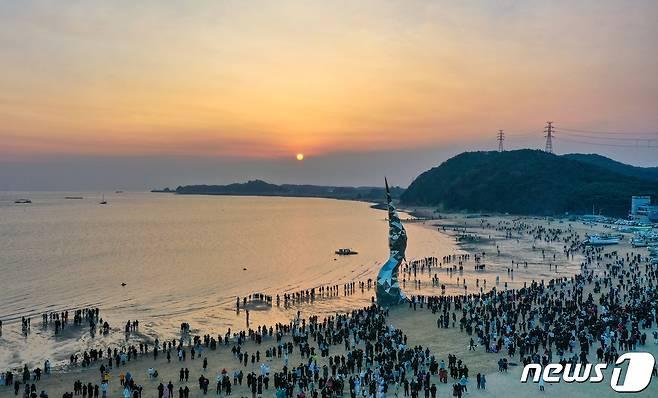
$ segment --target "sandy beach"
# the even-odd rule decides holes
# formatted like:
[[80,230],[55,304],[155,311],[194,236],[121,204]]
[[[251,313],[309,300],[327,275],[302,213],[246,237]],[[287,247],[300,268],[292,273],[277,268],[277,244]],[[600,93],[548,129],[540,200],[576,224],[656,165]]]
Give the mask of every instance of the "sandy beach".
[[[560,236],[568,234],[584,237],[585,233],[602,232],[605,228],[574,222],[537,218],[505,216],[474,218],[464,215],[444,215],[441,219],[422,221],[425,227],[453,237],[466,233],[479,236],[480,240],[460,243],[461,252],[472,256],[463,262],[463,268],[471,270],[475,263],[473,256],[484,253],[483,260],[487,265],[487,270],[478,276],[478,286],[483,287],[487,279],[486,292],[495,287],[499,291],[520,289],[525,285],[547,283],[553,278],[564,278],[568,287],[573,283],[573,275],[580,274],[580,266],[585,257],[579,252],[569,259],[562,251],[565,242],[536,239],[530,234],[514,228],[523,225],[523,231],[539,227],[564,230]],[[131,374],[136,384],[142,386],[142,397],[158,397],[158,384],[173,383],[174,396],[178,396],[179,387],[188,386],[192,397],[204,396],[197,379],[202,375],[210,380],[208,395],[215,395],[216,376],[225,369],[233,382],[233,371],[252,372],[261,375],[261,362],[268,366],[270,375],[284,369],[286,358],[265,359],[265,350],[290,342],[295,347],[287,359],[287,369],[311,362],[309,358],[301,355],[298,338],[284,332],[279,343],[275,337],[263,336],[261,344],[248,338],[241,346],[242,351],[252,354],[259,351],[260,361],[243,364],[231,350],[236,344],[235,336],[227,345],[221,345],[213,350],[201,343],[202,352],[193,361],[190,357],[190,336],[185,336],[186,361],[179,361],[175,349],[171,351],[171,360],[161,351],[156,360],[150,352],[132,359],[125,364],[109,369],[109,397],[124,396],[119,375]],[[469,349],[470,336],[457,325],[444,328],[437,328],[437,314],[419,302],[416,306],[402,305],[389,309],[386,319],[387,324],[402,331],[407,338],[407,347],[421,346],[423,350],[428,349],[437,361],[448,363],[448,355],[455,355],[469,370],[467,396],[500,397],[512,395],[523,397],[538,396],[538,384],[519,382],[523,365],[518,363],[518,355],[509,357],[506,351],[488,353],[477,340],[475,350]],[[99,367],[108,361],[105,357],[87,367],[72,366],[65,370],[42,376],[36,384],[36,392],[46,391],[49,397],[59,397],[73,390],[74,382],[101,384]],[[415,278],[409,274],[407,285],[418,279],[422,284],[405,287],[407,296],[442,296],[439,286],[431,282],[433,274],[437,274],[441,282],[449,285],[447,295],[457,295],[464,283],[468,284],[467,293],[478,292],[472,276],[466,282],[459,279],[460,271],[447,272],[452,265],[443,265],[428,272],[418,272]],[[609,385],[611,365],[603,383],[546,383],[543,394],[591,397],[616,395]],[[628,236],[620,244],[603,249],[597,262],[589,265],[587,269],[600,278],[606,271],[606,264],[613,262],[603,254],[615,252],[618,258],[628,258],[638,254],[646,255],[646,249],[632,249]],[[440,383],[437,374],[432,374],[429,381],[436,386],[436,397],[452,396],[453,385],[458,379],[449,378],[448,383]],[[637,350],[658,354],[658,348],[651,334],[656,328],[655,324],[649,329],[639,330],[647,335],[646,344],[637,346]],[[251,396],[251,391],[244,383],[232,386],[232,396]],[[347,351],[342,344],[329,345],[330,356],[346,355]],[[402,388],[391,385],[386,393],[377,396],[404,396]],[[509,372],[499,372],[497,363],[500,358],[510,358]],[[582,295],[593,294],[595,303],[601,292],[594,293],[594,283],[586,283]],[[654,381],[639,396],[656,396],[658,385]],[[475,379],[477,373],[486,375],[486,389],[477,389]],[[313,359],[320,368],[330,364],[328,357],[313,355]],[[179,373],[182,367],[189,369],[189,382],[179,382]],[[14,396],[14,387],[0,387],[0,397]],[[225,330],[200,331],[198,335],[224,336]],[[648,284],[655,279],[655,273],[650,276],[644,275],[635,282]],[[354,343],[351,349],[366,349],[367,339]],[[268,389],[263,391],[263,396],[275,396],[276,391],[271,383]],[[148,368],[157,369],[158,378],[148,378]],[[459,320],[463,312],[453,308],[450,312]],[[320,346],[312,339],[309,344],[319,352]],[[595,363],[596,355],[590,351],[589,360]],[[207,358],[207,369],[203,370],[203,358]],[[422,209],[414,209],[416,215],[423,215]],[[344,394],[349,395],[349,387],[344,385]],[[294,396],[299,396],[300,390],[295,387]],[[298,319],[288,325],[300,325]],[[364,294],[375,294],[371,289]],[[538,302],[532,308],[544,305]],[[511,275],[507,268],[515,269]],[[24,384],[18,394],[22,396]],[[457,225],[463,230],[454,230]]]

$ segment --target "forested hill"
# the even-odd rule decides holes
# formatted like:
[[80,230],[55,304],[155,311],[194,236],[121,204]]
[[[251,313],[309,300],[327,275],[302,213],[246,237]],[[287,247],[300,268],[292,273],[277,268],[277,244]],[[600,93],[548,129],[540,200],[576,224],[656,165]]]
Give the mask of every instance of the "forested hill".
[[[299,185],[287,184],[279,185],[273,184],[260,180],[253,180],[243,183],[236,183],[225,185],[193,185],[179,186],[174,190],[166,189],[153,191],[181,194],[229,195],[244,196],[274,196],[297,197],[316,197],[381,202],[385,200],[385,189],[382,187],[344,187],[309,185]],[[401,187],[392,187],[391,192],[393,197],[399,197],[403,190]]]
[[596,213],[622,217],[628,215],[631,195],[651,195],[658,198],[658,185],[647,169],[626,165],[603,157],[594,159],[591,155],[571,155],[559,156],[536,150],[518,150],[501,152],[467,152],[454,157],[418,176],[401,196],[401,202],[406,205],[436,206],[445,210],[455,211],[492,212],[520,214],[552,215],[568,213],[575,214],[590,214],[594,205]]
[[625,175],[651,180],[658,181],[658,167],[639,167],[625,164],[597,154],[568,154],[563,156],[568,158],[608,169],[619,173]]

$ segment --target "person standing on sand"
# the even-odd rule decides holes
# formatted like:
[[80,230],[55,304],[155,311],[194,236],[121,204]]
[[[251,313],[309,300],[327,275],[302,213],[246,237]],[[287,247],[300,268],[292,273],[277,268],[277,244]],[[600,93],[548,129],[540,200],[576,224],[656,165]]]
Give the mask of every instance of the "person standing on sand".
[[461,398],[463,393],[462,389],[459,383],[455,383],[453,386],[453,396],[456,396],[457,398]]
[[462,376],[459,381],[459,384],[461,388],[464,392],[468,392],[467,387],[468,381],[466,377],[464,376]]

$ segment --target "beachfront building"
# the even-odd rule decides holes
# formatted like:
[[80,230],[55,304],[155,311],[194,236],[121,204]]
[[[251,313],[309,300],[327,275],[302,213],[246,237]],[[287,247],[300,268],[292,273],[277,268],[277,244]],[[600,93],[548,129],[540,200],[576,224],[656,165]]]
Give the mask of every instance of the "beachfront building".
[[632,217],[638,214],[638,209],[639,211],[640,207],[647,206],[651,204],[651,196],[646,195],[643,195],[639,196],[632,196],[631,199],[631,209],[630,213]]
[[630,219],[640,222],[658,222],[658,205],[651,205],[651,196],[644,195],[642,196],[632,196],[631,201]]
[[638,207],[636,213],[633,217],[633,219],[642,222],[647,222],[658,223],[658,205],[643,205]]

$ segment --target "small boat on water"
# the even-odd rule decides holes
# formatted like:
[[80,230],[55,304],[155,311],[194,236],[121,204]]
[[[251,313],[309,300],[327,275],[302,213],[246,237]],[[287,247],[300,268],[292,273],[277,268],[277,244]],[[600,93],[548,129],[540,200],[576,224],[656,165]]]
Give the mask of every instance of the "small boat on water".
[[99,204],[103,205],[107,205],[105,204],[109,203],[105,200],[104,195],[103,193],[101,202],[99,202]]
[[13,202],[16,204],[29,204],[33,202],[29,199],[21,198],[23,199],[18,199]]
[[474,234],[461,234],[455,237],[456,241],[461,242],[477,242],[481,239],[478,235]]
[[652,228],[649,224],[649,226],[645,225],[636,225],[632,226],[618,226],[617,229],[619,232],[628,233],[644,233],[649,232],[653,229]]
[[65,199],[72,200],[78,200],[85,199],[81,196],[66,196]]
[[599,235],[592,235],[588,236],[584,243],[590,245],[596,246],[605,245],[611,245],[620,243],[621,238],[618,236],[609,235],[605,234]]
[[337,250],[336,249],[335,254],[340,255],[355,255],[359,253],[348,248],[341,248]]

